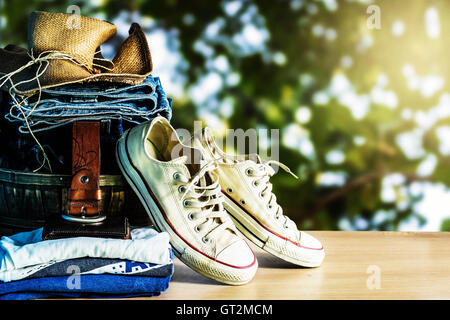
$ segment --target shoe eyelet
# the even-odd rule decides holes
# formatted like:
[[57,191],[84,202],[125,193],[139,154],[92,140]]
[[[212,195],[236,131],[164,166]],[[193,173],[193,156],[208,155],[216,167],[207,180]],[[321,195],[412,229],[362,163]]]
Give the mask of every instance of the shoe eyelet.
[[260,198],[264,198],[263,193],[264,192],[260,192],[259,195]]
[[[270,211],[273,207],[271,204],[268,204],[267,207]],[[277,217],[277,219],[278,219],[278,218]]]
[[289,227],[287,225],[283,225],[284,229],[288,229]]
[[179,193],[184,193],[186,191],[186,187],[183,185],[179,186],[178,189]]
[[175,172],[173,175],[173,179],[177,181],[178,181],[179,177],[180,177],[180,173],[179,172]]
[[188,219],[192,221],[193,219],[194,221],[194,215],[192,212],[188,214]]
[[240,203],[243,205],[247,204],[246,203],[246,201],[242,199],[241,198]]
[[197,233],[201,232],[200,231],[200,229],[197,224],[194,228],[194,231]]
[[207,243],[209,243],[210,239],[205,236],[203,237],[202,238],[202,242],[206,244]]
[[227,192],[230,193],[234,192],[233,191],[233,189],[231,188],[227,188]]
[[190,206],[190,201],[185,199],[184,201],[183,199],[183,206],[186,208]]
[[257,180],[253,180],[252,185],[254,185],[252,186],[256,188],[257,186],[258,188],[259,183],[258,185]]
[[252,169],[250,168],[248,168],[245,170],[245,174],[248,176],[250,176],[252,173]]

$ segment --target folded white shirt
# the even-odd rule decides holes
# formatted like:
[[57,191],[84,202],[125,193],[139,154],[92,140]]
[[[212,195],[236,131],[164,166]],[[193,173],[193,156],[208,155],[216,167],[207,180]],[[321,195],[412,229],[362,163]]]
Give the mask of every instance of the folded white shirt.
[[0,241],[0,272],[18,269],[34,265],[69,259],[86,257],[109,258],[122,259],[140,262],[158,264],[166,264],[171,263],[170,252],[169,234],[165,232],[159,233],[151,227],[144,227],[131,230],[131,239],[119,239],[84,237],[79,237],[51,240],[42,240],[42,235],[43,227],[32,231],[19,233],[11,236],[3,236]]

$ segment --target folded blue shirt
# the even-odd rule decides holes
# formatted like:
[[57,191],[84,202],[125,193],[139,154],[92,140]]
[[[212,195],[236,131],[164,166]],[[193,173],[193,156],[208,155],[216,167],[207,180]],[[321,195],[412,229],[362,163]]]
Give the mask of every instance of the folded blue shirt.
[[71,297],[102,298],[123,297],[140,296],[144,295],[149,296],[158,295],[162,292],[168,289],[171,276],[162,277],[129,276],[104,274],[100,275],[76,275],[60,277],[51,277],[39,278],[9,282],[0,282],[0,300],[18,300],[49,297]]

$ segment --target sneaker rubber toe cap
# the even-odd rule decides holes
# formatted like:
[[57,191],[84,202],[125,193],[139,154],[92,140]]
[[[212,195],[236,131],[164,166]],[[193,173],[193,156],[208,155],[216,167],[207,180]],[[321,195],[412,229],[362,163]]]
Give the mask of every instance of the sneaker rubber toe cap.
[[321,242],[311,235],[305,232],[301,232],[300,243],[301,246],[306,249],[317,250],[323,250],[323,246],[322,246]]
[[227,264],[234,267],[244,268],[248,267],[252,267],[255,263],[256,258],[252,250],[244,240],[240,240],[233,243],[221,251],[217,256],[217,260]]

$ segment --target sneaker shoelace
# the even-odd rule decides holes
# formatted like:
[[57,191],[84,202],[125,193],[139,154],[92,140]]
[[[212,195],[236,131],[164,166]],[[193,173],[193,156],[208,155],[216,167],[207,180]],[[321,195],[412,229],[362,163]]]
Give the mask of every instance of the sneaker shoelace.
[[[231,220],[228,219],[223,207],[223,196],[221,192],[221,187],[217,176],[213,172],[217,167],[217,163],[215,159],[204,164],[197,173],[193,177],[189,178],[178,172],[173,178],[180,183],[179,190],[183,194],[181,199],[184,207],[198,209],[188,214],[188,218],[193,221],[199,221],[195,227],[195,231],[203,235],[202,240],[205,244],[209,242],[227,228],[232,229],[233,225]],[[213,183],[207,185],[205,174],[209,174],[215,178]]]
[[265,162],[256,164],[256,170],[248,168],[246,172],[247,175],[255,178],[252,183],[258,192],[260,197],[273,216],[273,218],[278,220],[282,219],[283,225],[285,229],[297,230],[297,226],[293,221],[283,214],[283,209],[277,202],[276,196],[272,192],[273,185],[270,182],[270,178],[275,174],[275,170],[269,165],[275,164],[284,170],[289,173],[297,179],[298,178],[287,166],[280,162],[275,160],[270,160]]
[[[297,239],[300,239],[300,234],[295,223],[293,221],[283,214],[283,208],[277,203],[275,194],[271,193],[273,187],[269,180],[275,173],[274,169],[269,165],[273,164],[277,165],[297,179],[299,178],[292,172],[288,166],[276,160],[269,160],[264,162],[258,163],[256,162],[257,167],[256,171],[249,168],[246,173],[248,175],[257,178],[253,181],[253,185],[258,191],[260,196],[273,216],[272,218],[279,220],[282,219],[284,229],[290,229],[294,231]],[[206,132],[203,132],[203,138],[215,156],[218,152],[214,143],[214,137]],[[228,158],[223,152],[221,156],[219,152],[220,157],[212,160],[217,164],[222,160],[227,163]],[[239,160],[232,160],[233,163]]]

